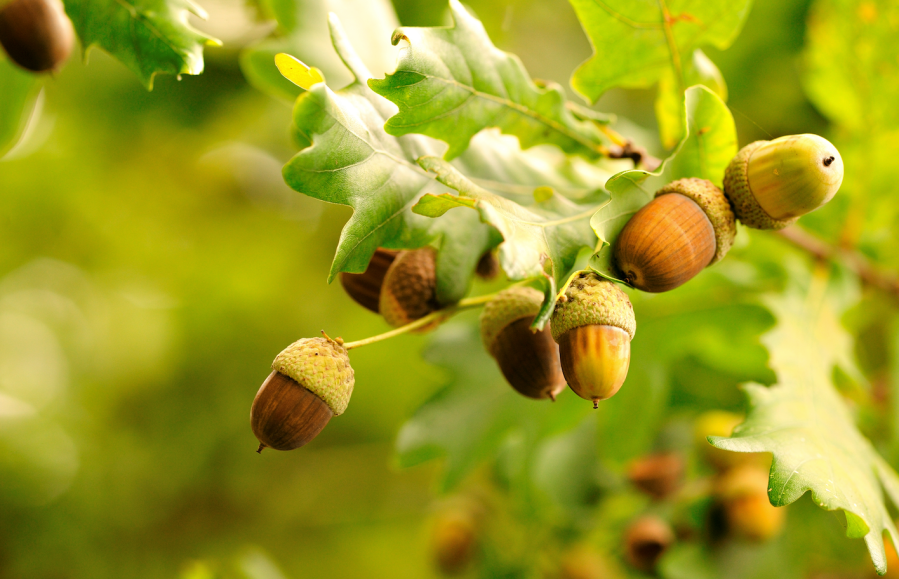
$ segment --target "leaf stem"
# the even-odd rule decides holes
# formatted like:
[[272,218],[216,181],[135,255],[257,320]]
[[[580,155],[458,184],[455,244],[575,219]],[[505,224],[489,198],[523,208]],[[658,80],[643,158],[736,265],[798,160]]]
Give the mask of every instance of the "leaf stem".
[[454,304],[433,312],[419,319],[387,332],[356,341],[345,343],[344,346],[347,350],[367,345],[392,338],[429,325],[435,322],[439,323],[461,311],[481,306],[494,298],[497,294],[488,294],[486,295],[463,299]]

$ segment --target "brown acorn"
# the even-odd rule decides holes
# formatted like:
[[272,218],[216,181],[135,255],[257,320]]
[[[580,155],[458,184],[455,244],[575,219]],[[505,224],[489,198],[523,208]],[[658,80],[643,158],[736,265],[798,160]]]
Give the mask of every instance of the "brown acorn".
[[456,575],[465,571],[472,563],[477,551],[478,527],[478,522],[475,516],[464,510],[458,509],[452,510],[448,509],[436,515],[431,532],[431,548],[435,564],[444,575]]
[[684,471],[684,462],[682,457],[676,453],[670,452],[645,456],[631,463],[627,469],[627,479],[636,487],[653,498],[661,500],[671,495],[680,486]]
[[499,273],[500,269],[500,265],[497,256],[492,250],[489,250],[483,254],[479,260],[476,267],[476,274],[481,278],[487,281],[495,279]]
[[272,372],[257,392],[251,408],[251,428],[260,442],[257,453],[268,447],[278,450],[292,450],[309,442],[326,426],[332,416],[340,415],[345,411],[354,386],[354,373],[342,341],[323,338],[304,338],[290,345],[275,358]]
[[560,365],[559,348],[553,338],[548,324],[543,330],[535,332],[529,329],[543,303],[543,294],[535,289],[527,287],[512,287],[501,292],[485,306],[480,318],[480,331],[485,348],[496,360],[504,376],[514,389],[525,396],[537,399],[553,399],[567,385]]
[[339,277],[341,284],[348,295],[355,301],[367,309],[375,313],[379,313],[380,292],[388,269],[393,262],[399,252],[395,250],[378,248],[373,255],[364,273],[359,274],[342,272]]
[[734,467],[721,474],[714,483],[715,496],[722,507],[727,531],[732,536],[752,541],[761,542],[772,538],[780,532],[784,523],[785,509],[772,506],[768,496],[769,473],[767,469],[756,463],[746,463]]
[[675,538],[674,532],[668,523],[654,516],[644,516],[633,522],[626,530],[624,540],[625,558],[634,568],[646,572],[653,572],[660,558],[674,542]]
[[627,296],[613,283],[601,279],[594,272],[584,272],[574,279],[558,301],[551,320],[551,328],[553,337],[560,347],[560,359],[564,376],[572,390],[583,398],[594,401],[594,408],[598,408],[598,401],[607,399],[617,392],[626,378],[630,359],[630,342],[635,333],[636,323],[632,306]]
[[58,0],[12,0],[0,8],[0,42],[13,61],[25,69],[36,72],[50,71],[58,69],[70,55],[74,39],[74,31],[71,22],[66,15],[62,3]]
[[638,289],[649,292],[664,292],[675,288],[690,280],[707,266],[722,259],[732,245],[736,232],[735,219],[729,203],[722,191],[708,180],[690,178],[675,181],[660,189],[653,200],[641,209],[628,221],[615,242],[614,255],[616,266],[629,284]]
[[418,249],[402,251],[397,255],[385,274],[379,298],[379,310],[387,323],[395,327],[403,326],[426,315],[439,308],[436,298],[436,250],[430,246]]

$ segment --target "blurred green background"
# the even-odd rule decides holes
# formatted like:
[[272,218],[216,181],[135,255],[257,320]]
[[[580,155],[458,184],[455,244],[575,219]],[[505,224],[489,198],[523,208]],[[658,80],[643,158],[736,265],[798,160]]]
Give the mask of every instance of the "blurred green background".
[[[392,447],[403,422],[447,381],[448,373],[419,355],[429,337],[407,336],[352,352],[357,384],[350,409],[301,451],[258,454],[248,421],[250,404],[275,355],[290,342],[323,330],[350,340],[380,333],[387,325],[324,281],[348,208],[323,204],[292,192],[281,180],[280,168],[295,150],[288,137],[291,107],[248,86],[237,63],[240,48],[271,30],[237,2],[202,3],[212,17],[196,26],[224,39],[224,48],[206,48],[206,73],[181,79],[161,76],[150,93],[124,67],[97,49],[85,65],[77,57],[45,84],[37,114],[24,140],[0,164],[0,578],[239,577],[258,579],[329,577],[437,577],[429,548],[432,519],[445,502],[435,486],[440,463],[398,469]],[[803,92],[803,53],[810,0],[756,0],[740,37],[729,51],[706,50],[725,76],[741,143],[790,133],[853,134],[832,125]],[[472,0],[468,4],[484,23],[496,45],[521,57],[532,76],[567,84],[571,71],[592,52],[569,4],[562,0]],[[746,337],[743,346],[702,357],[683,352],[665,370],[670,390],[661,391],[674,415],[710,407],[742,408],[736,383],[750,379],[770,382],[756,338],[771,322],[757,307],[732,313]],[[784,576],[805,573],[809,545],[828,546],[854,577],[872,573],[861,542],[846,540],[834,518],[802,501],[790,511],[791,537],[731,560],[778,561]],[[649,327],[700,326],[716,314],[689,314],[689,304],[706,299],[717,278],[647,303]],[[865,371],[875,378],[888,372],[888,323],[894,316],[892,305],[875,305],[853,327],[880,336],[859,347]],[[609,92],[596,107],[626,117],[654,136],[653,89]],[[899,257],[888,250],[893,221],[869,205],[854,219],[873,225],[852,239],[882,263],[897,265]],[[395,1],[403,25],[434,25],[446,22],[444,2]],[[519,508],[509,544],[528,544],[520,536],[558,516]],[[834,215],[853,217],[847,200],[837,199],[833,215],[810,217],[811,226],[834,239],[844,229],[832,225]],[[581,538],[605,523],[597,513],[562,527]],[[743,272],[739,254],[719,276],[737,280]],[[780,258],[783,248],[753,237],[752,245]],[[476,315],[467,313],[457,327],[470,327]],[[720,304],[732,299],[725,288],[715,295]],[[818,570],[836,572],[826,555]],[[859,167],[845,154],[847,173]]]

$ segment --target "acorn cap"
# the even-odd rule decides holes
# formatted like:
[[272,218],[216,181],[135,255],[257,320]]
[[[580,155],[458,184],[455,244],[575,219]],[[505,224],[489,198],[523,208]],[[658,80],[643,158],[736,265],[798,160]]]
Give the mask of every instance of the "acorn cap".
[[708,180],[696,178],[684,178],[669,183],[656,192],[655,197],[671,193],[681,194],[695,202],[705,213],[712,225],[715,233],[716,247],[715,254],[709,266],[723,258],[732,246],[736,235],[736,219],[729,202],[721,189]]
[[430,246],[414,250],[401,251],[387,270],[381,289],[379,304],[380,313],[391,326],[398,327],[418,319],[437,309],[436,296],[436,250]]
[[354,384],[354,373],[349,360],[348,353],[341,342],[322,337],[300,339],[283,350],[275,359],[272,365],[273,370],[292,379],[324,401],[336,416],[341,414],[345,411],[352,393]]
[[488,353],[495,357],[494,347],[496,339],[502,330],[516,320],[537,315],[543,300],[543,294],[534,288],[526,287],[511,287],[498,293],[496,297],[486,304],[480,316],[480,329],[484,346]]
[[636,324],[633,308],[627,295],[613,283],[601,279],[594,272],[584,272],[574,279],[566,290],[563,299],[558,300],[551,322],[552,336],[558,342],[563,334],[574,328],[590,325],[605,325],[617,327],[627,332],[632,340],[635,334]]

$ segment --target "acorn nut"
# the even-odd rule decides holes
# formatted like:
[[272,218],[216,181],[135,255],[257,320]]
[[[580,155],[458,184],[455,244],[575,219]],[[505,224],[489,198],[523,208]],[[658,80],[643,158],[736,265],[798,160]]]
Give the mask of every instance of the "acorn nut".
[[757,464],[747,463],[732,468],[721,474],[715,482],[714,488],[716,497],[722,507],[727,531],[732,536],[752,541],[762,542],[772,538],[780,532],[784,524],[785,510],[772,505],[768,496],[769,473],[768,469]]
[[342,272],[339,277],[341,284],[348,295],[355,301],[367,309],[375,313],[379,313],[380,292],[388,269],[395,259],[399,252],[394,250],[378,248],[373,255],[364,273],[354,273]]
[[44,72],[58,69],[70,55],[74,39],[74,32],[72,24],[66,15],[62,3],[58,0],[12,0],[0,8],[0,42],[12,60],[21,67],[34,72]]
[[648,515],[640,518],[633,522],[626,530],[624,540],[625,556],[630,565],[639,570],[646,572],[652,572],[661,557],[675,541],[675,535],[669,524],[657,517]]
[[552,337],[549,324],[541,331],[533,332],[530,327],[543,302],[543,294],[535,289],[527,287],[512,287],[501,292],[485,306],[480,318],[480,331],[485,348],[496,360],[504,376],[514,389],[525,396],[537,399],[554,398],[565,387],[566,383],[560,364],[559,348]]
[[592,272],[584,272],[574,279],[566,290],[563,299],[558,300],[551,322],[551,329],[553,337],[560,347],[560,357],[563,373],[571,389],[581,397],[594,402],[594,408],[598,407],[598,401],[609,398],[617,392],[626,379],[630,358],[630,342],[635,333],[636,323],[632,306],[626,294],[613,283],[601,279]]
[[770,141],[756,141],[741,149],[725,170],[724,189],[738,219],[746,226],[758,229],[781,229],[795,222],[799,217],[824,205],[836,194],[842,182],[843,174],[843,162],[837,149],[826,139],[812,134],[784,136]]
[[660,500],[667,498],[679,488],[685,469],[684,460],[678,453],[668,452],[644,456],[632,462],[627,468],[627,479],[638,489],[655,499]]
[[670,183],[656,192],[655,198],[642,208],[628,221],[615,242],[614,259],[625,280],[635,288],[648,292],[664,292],[675,288],[690,280],[703,269],[723,258],[732,245],[736,234],[735,219],[729,203],[722,191],[706,179],[685,178]]
[[436,251],[431,246],[418,249],[402,251],[397,255],[385,274],[379,298],[379,311],[389,325],[396,327],[402,326],[420,318],[439,308],[436,299]]
[[265,381],[257,393],[251,408],[251,426],[260,443],[257,453],[268,446],[277,450],[292,450],[309,442],[324,428],[332,417],[342,414],[347,406],[354,387],[354,373],[349,361],[348,353],[340,339],[335,340],[325,337],[299,339],[277,355],[273,363],[273,371]]

